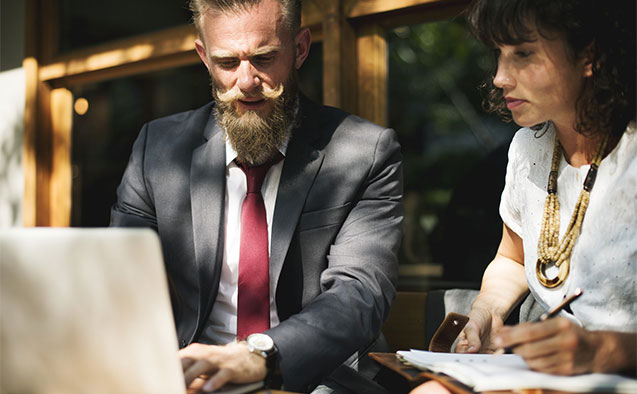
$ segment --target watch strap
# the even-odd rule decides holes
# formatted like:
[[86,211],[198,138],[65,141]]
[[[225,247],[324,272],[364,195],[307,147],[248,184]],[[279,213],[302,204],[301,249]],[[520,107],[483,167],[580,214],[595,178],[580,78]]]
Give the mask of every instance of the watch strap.
[[276,345],[274,351],[267,355],[265,359],[266,363],[266,375],[264,383],[266,389],[281,389],[283,386],[283,377],[280,369],[279,354]]

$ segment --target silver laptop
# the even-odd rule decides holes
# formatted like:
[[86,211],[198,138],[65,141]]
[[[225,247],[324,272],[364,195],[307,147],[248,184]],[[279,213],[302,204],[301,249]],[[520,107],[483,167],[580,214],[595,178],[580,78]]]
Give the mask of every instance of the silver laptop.
[[152,230],[134,229],[15,228],[0,230],[0,393],[110,393],[185,393],[177,343],[159,240]]

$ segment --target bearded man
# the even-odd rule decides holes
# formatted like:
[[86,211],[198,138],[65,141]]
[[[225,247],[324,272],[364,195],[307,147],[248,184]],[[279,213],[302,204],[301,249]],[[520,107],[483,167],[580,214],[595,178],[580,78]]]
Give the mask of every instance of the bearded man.
[[337,109],[312,103],[298,91],[297,72],[308,55],[311,39],[309,30],[300,26],[301,0],[191,0],[194,21],[200,35],[195,48],[211,75],[213,102],[199,109],[152,121],[144,126],[136,142],[110,217],[112,226],[145,226],[155,228],[161,239],[173,303],[174,314],[186,384],[193,391],[213,391],[227,382],[242,383],[265,380],[268,385],[282,384],[287,390],[309,392],[383,392],[372,380],[375,369],[363,357],[379,343],[379,333],[394,297],[402,217],[401,155],[395,133]]

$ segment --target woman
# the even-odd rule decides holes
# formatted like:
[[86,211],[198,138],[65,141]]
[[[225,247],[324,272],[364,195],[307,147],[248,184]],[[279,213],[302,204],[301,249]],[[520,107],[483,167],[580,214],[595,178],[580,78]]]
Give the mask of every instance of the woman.
[[[468,21],[475,36],[496,51],[497,65],[488,100],[488,110],[510,115],[520,127],[510,147],[505,188],[502,195],[500,213],[504,222],[502,239],[496,256],[485,271],[480,292],[469,314],[470,320],[459,338],[456,352],[492,352],[497,349],[510,348],[525,359],[530,368],[542,372],[565,375],[595,372],[614,372],[635,374],[637,319],[637,133],[635,126],[635,2],[547,0],[478,0],[469,8]],[[529,290],[546,310],[574,292],[577,287],[585,292],[561,316],[542,322],[503,327],[503,321]],[[415,391],[425,392],[426,385]]]

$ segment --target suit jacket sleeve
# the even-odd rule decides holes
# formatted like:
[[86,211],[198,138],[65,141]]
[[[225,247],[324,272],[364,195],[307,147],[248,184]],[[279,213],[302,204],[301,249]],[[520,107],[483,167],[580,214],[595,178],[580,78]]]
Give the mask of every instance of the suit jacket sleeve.
[[[365,348],[377,337],[395,296],[395,285],[397,278],[397,254],[402,233],[401,226],[403,216],[402,197],[402,172],[400,148],[394,131],[368,124],[377,131],[368,133],[365,138],[376,137],[373,158],[359,189],[351,210],[345,218],[327,255],[327,268],[322,273],[320,279],[320,294],[307,304],[300,311],[267,332],[274,340],[279,350],[282,371],[286,390],[306,390],[316,384],[355,352]],[[334,178],[337,183],[338,173]]]
[[157,230],[157,222],[153,200],[144,176],[144,168],[145,148],[148,134],[148,125],[145,125],[134,144],[131,156],[126,170],[121,183],[117,190],[118,200],[111,210],[111,226],[126,227],[148,227]]

